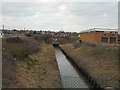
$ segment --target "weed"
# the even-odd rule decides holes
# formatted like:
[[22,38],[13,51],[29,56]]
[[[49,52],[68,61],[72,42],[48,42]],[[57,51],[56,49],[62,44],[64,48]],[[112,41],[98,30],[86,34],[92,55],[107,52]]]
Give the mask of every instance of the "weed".
[[27,60],[27,65],[28,69],[29,69],[36,65],[40,65],[39,64],[37,61],[37,60],[29,58]]

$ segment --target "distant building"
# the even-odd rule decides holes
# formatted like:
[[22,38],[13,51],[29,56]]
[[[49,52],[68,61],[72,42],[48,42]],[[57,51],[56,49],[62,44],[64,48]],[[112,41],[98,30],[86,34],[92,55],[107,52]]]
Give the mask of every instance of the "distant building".
[[103,44],[101,43],[112,44],[118,44],[118,33],[117,29],[113,29],[99,28],[92,28],[94,29],[90,29],[83,32],[80,32],[80,41],[90,43]]

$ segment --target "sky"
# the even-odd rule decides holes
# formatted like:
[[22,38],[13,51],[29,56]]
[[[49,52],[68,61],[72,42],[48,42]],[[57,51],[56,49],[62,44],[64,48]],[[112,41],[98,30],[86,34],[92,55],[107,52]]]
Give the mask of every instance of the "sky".
[[[78,0],[71,1],[73,0],[68,1],[64,2],[66,1],[44,0],[37,1],[39,0],[34,1],[28,0],[5,0],[4,1],[2,0],[2,10],[0,10],[0,16],[2,20],[0,23],[1,29],[3,24],[4,24],[6,29],[23,29],[25,28],[29,30],[44,30],[49,31],[47,30],[54,31],[58,31],[62,30],[68,32],[79,32],[87,29],[94,28],[112,28],[117,29],[118,27],[118,2],[97,2],[100,0],[98,0],[95,2],[91,2],[85,1],[87,2],[81,2]],[[116,1],[118,0],[114,0]]]

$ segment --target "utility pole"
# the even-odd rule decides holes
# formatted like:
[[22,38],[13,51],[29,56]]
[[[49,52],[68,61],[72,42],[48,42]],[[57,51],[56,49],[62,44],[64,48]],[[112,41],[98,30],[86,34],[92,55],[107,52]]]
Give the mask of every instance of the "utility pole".
[[3,26],[3,31],[4,29],[4,24]]

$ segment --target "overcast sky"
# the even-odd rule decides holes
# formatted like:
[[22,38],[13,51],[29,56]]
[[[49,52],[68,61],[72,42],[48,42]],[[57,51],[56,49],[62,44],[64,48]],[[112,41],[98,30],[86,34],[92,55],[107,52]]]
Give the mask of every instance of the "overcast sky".
[[118,3],[116,2],[49,2],[45,0],[45,2],[16,2],[13,0],[14,2],[6,2],[8,1],[2,2],[2,12],[0,15],[1,17],[2,15],[2,23],[0,23],[2,27],[2,24],[4,24],[7,29],[22,29],[25,27],[26,29],[43,30],[48,30],[57,31],[61,30],[74,32],[75,31],[79,32],[82,30],[99,27],[102,28],[118,28]]

